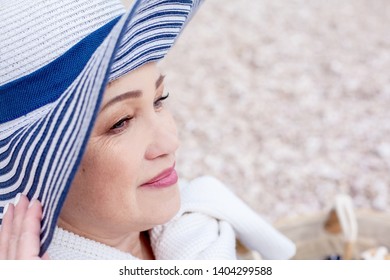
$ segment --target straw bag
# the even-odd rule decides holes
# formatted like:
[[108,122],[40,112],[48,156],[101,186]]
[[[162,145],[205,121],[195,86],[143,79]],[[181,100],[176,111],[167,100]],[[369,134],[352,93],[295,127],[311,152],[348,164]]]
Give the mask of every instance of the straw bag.
[[276,227],[296,244],[297,248],[297,252],[293,259],[307,260],[324,259],[389,259],[390,255],[387,248],[390,248],[390,213],[378,212],[370,210],[365,210],[353,211],[350,221],[340,216],[336,202],[336,206],[330,210],[308,216],[282,221],[276,224]]

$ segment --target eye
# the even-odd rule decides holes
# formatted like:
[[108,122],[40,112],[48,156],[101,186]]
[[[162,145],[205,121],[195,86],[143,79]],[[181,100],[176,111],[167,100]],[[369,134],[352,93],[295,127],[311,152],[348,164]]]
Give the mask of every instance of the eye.
[[154,105],[155,109],[160,109],[163,105],[163,101],[167,99],[169,96],[169,92],[164,96],[162,96],[158,98],[158,99],[154,101]]
[[131,116],[126,116],[113,125],[110,129],[110,131],[114,132],[119,132],[126,128],[129,122],[132,118]]

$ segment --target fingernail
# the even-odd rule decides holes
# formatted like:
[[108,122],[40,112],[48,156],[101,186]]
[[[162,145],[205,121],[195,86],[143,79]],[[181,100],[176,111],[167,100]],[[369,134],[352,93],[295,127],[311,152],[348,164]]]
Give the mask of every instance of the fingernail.
[[14,200],[14,204],[16,207],[18,203],[19,203],[21,195],[21,193],[18,193],[15,198]]
[[30,208],[38,201],[36,199],[32,199],[29,204],[28,207],[29,208]]
[[9,207],[10,202],[9,204],[8,202],[3,209],[3,218],[6,213]]

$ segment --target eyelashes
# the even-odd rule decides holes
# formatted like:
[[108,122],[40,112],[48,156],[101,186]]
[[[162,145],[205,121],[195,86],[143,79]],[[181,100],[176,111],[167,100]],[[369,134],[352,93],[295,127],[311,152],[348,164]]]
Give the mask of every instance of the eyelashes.
[[[135,118],[133,117],[135,116],[127,115],[121,119],[109,128],[109,133],[116,134],[121,132],[127,128],[130,124],[131,120]],[[153,104],[155,111],[157,111],[162,110],[164,101],[169,97],[169,91],[165,96],[161,96],[154,101]]]
[[169,92],[164,96],[162,96],[158,98],[158,99],[154,101],[154,105],[155,109],[158,109],[162,107],[163,105],[163,101],[167,99],[169,96]]
[[114,132],[119,132],[124,129],[133,118],[132,116],[126,116],[113,125],[110,129],[110,131]]

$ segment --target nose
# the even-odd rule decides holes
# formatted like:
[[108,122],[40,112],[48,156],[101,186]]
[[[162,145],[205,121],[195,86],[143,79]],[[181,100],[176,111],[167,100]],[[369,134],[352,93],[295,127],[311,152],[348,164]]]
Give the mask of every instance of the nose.
[[145,157],[148,160],[152,160],[161,157],[166,156],[173,155],[179,147],[180,143],[178,138],[176,125],[172,117],[167,117],[163,122],[159,122],[155,121],[152,125],[151,130],[152,130],[151,137],[151,141],[146,150]]

